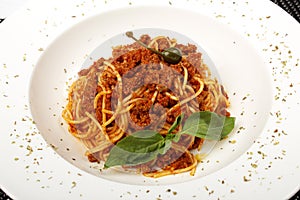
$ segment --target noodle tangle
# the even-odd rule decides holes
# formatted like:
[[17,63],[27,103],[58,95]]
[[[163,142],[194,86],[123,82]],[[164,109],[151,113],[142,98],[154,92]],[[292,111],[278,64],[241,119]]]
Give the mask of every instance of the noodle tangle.
[[[142,35],[140,40],[150,47],[160,51],[165,48],[174,47],[181,49],[183,56],[179,64],[169,64],[160,59],[159,55],[155,54],[143,47],[139,46],[136,42],[132,44],[114,47],[111,59],[101,58],[88,68],[79,71],[79,77],[70,87],[66,106],[62,113],[62,117],[68,124],[70,133],[87,147],[86,155],[91,162],[98,162],[105,161],[112,147],[124,137],[144,128],[154,129],[164,136],[178,115],[182,113],[188,116],[197,111],[209,111],[226,116],[230,116],[226,109],[229,105],[228,97],[222,85],[215,79],[211,78],[209,68],[202,60],[201,55],[193,44],[186,45],[178,44],[176,40],[161,36],[152,39],[147,35]],[[170,149],[163,155],[159,155],[156,159],[146,163],[134,166],[123,166],[124,169],[134,169],[146,176],[155,178],[172,174],[176,174],[190,171],[192,176],[195,172],[198,161],[192,151],[199,149],[205,140],[192,136],[184,135],[177,143],[173,143]],[[177,72],[177,76],[171,76],[172,72]],[[140,66],[140,70],[134,70]],[[146,81],[152,77],[151,81]]]

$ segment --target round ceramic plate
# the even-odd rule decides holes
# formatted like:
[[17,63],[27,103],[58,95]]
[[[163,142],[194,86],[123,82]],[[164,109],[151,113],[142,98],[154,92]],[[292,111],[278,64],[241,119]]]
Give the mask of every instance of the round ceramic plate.
[[[43,2],[39,1],[32,1],[24,8],[1,24],[0,55],[1,60],[0,87],[1,130],[0,149],[2,153],[0,160],[0,187],[12,197],[18,199],[38,198],[81,199],[110,198],[109,199],[247,199],[253,198],[284,199],[294,194],[299,188],[300,170],[297,125],[297,115],[300,110],[299,99],[300,85],[299,52],[300,42],[297,36],[300,34],[299,24],[279,8],[267,1],[253,0],[245,2],[225,1],[129,1],[115,1],[102,2],[60,1]],[[213,62],[223,85],[228,92],[231,104],[230,112],[237,119],[234,131],[227,139],[218,143],[209,155],[204,158],[198,166],[194,176],[184,173],[155,179],[143,177],[142,175],[109,170],[99,170],[97,165],[89,163],[84,156],[84,148],[70,135],[62,124],[61,112],[66,102],[68,86],[76,79],[76,75],[94,49],[116,35],[136,29],[170,30],[186,36],[201,47]]]

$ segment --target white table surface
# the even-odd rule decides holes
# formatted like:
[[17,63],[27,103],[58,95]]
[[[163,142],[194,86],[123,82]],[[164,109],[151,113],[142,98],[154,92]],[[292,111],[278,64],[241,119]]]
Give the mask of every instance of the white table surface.
[[0,0],[0,18],[5,18],[20,8],[26,4],[28,0]]

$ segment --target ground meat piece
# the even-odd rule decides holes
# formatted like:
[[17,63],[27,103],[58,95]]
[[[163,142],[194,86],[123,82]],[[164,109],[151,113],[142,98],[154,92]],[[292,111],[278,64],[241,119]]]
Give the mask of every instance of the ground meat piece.
[[187,60],[193,68],[199,69],[200,65],[201,67],[202,59],[201,61],[202,54],[197,52],[198,53],[191,53],[187,56]]
[[191,44],[186,45],[180,44],[176,44],[176,45],[175,47],[180,49],[184,55],[188,55],[190,53],[195,53],[197,49],[197,47],[195,45]]
[[204,140],[200,138],[196,137],[194,143],[187,149],[191,150],[189,149],[195,149],[199,147],[203,142]]
[[158,49],[162,50],[161,51],[170,47],[170,45],[167,39],[163,38],[162,39],[158,39],[157,41],[158,45]]
[[178,169],[182,169],[190,166],[193,164],[193,160],[191,160],[189,155],[187,154],[189,153],[184,152],[181,156],[169,165],[170,166],[165,167],[165,169],[170,169],[170,168],[174,170]]
[[94,155],[89,153],[87,156],[87,157],[90,163],[91,162],[99,162],[99,161]]

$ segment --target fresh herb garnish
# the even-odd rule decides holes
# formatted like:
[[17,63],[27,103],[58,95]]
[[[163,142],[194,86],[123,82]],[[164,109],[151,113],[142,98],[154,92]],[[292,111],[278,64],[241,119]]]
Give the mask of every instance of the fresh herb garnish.
[[217,115],[216,113],[212,112],[205,111],[203,112],[198,112],[194,113],[186,120],[182,130],[179,132],[182,134],[187,134],[195,136],[199,138],[204,138],[210,140],[219,140],[223,139],[230,133],[234,126],[235,118],[233,117],[228,117]]
[[184,124],[181,130],[174,134],[173,132],[177,127],[181,125],[184,115],[179,115],[168,131],[167,135],[164,137],[156,131],[148,130],[144,130],[138,131],[129,136],[126,137],[121,140],[112,148],[106,161],[104,167],[107,168],[119,165],[123,165],[132,166],[145,163],[155,159],[160,154],[165,154],[171,147],[172,142],[178,142],[182,134],[186,134],[205,139],[212,140],[220,140],[225,138],[234,128],[235,118],[218,115],[215,113],[207,111],[202,111],[194,113],[186,119]]
[[108,158],[105,164],[105,168],[107,168],[118,165],[135,165],[144,163],[152,160],[156,158],[159,152],[163,152],[163,148],[165,145],[165,140],[163,136],[158,133],[154,131],[148,130],[142,130],[136,132],[133,134],[124,138],[117,143],[111,150]]

